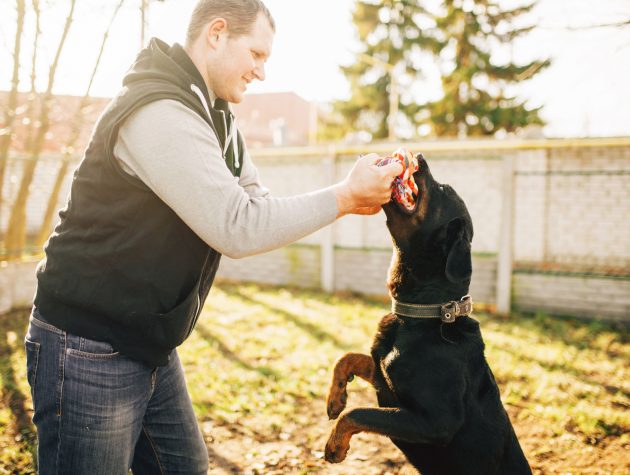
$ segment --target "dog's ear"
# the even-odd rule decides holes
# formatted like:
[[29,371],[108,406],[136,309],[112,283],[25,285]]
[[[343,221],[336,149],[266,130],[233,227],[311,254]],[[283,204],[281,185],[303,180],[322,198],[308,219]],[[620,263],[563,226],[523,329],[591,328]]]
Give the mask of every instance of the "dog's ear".
[[465,231],[465,220],[462,218],[455,218],[448,223],[447,230],[447,240],[448,252],[447,256],[445,274],[449,281],[455,283],[462,283],[471,278],[472,272],[471,246],[470,241],[467,237]]

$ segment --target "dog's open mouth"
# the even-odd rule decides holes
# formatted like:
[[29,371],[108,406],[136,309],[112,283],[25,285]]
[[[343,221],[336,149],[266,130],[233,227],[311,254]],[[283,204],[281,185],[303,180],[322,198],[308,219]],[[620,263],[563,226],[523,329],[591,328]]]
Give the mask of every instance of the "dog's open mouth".
[[419,196],[418,187],[414,179],[413,175],[419,168],[418,159],[409,151],[404,148],[398,148],[392,155],[377,161],[376,166],[382,166],[394,162],[399,162],[403,167],[402,173],[395,178],[393,182],[392,193],[392,201],[405,213],[412,214],[416,211],[419,201]]

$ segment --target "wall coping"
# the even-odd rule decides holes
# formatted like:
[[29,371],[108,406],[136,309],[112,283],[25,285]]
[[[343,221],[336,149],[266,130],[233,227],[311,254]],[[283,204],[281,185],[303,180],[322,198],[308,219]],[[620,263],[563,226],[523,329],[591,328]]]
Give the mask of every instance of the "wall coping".
[[499,151],[542,150],[569,148],[616,147],[630,147],[630,137],[611,137],[607,138],[548,139],[508,139],[504,140],[490,139],[433,140],[392,143],[388,142],[351,145],[318,145],[298,147],[274,147],[254,149],[250,150],[250,154],[256,158],[273,158],[301,156],[306,157],[313,157],[347,155],[374,153],[390,153],[392,149],[402,145],[413,150],[420,150],[424,152],[447,151]]

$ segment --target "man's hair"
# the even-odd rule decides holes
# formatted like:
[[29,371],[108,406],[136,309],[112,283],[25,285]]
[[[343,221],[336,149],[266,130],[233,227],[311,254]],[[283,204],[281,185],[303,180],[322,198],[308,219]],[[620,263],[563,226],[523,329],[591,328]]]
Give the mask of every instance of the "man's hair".
[[199,36],[203,27],[216,18],[223,18],[227,21],[228,27],[228,32],[231,37],[236,37],[250,33],[258,16],[261,12],[266,16],[273,31],[275,31],[275,23],[268,9],[261,0],[199,0],[191,16],[187,32],[186,43],[190,46]]

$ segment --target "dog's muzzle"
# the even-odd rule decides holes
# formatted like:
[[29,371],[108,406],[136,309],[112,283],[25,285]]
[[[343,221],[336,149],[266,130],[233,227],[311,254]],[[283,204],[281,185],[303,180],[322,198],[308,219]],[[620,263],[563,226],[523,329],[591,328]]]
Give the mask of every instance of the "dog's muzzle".
[[401,163],[403,167],[403,172],[393,180],[392,189],[392,200],[405,212],[409,214],[415,212],[418,202],[418,188],[412,175],[419,169],[419,164],[417,158],[410,152],[404,148],[400,148],[391,155],[376,162],[376,166],[383,166],[393,162]]

